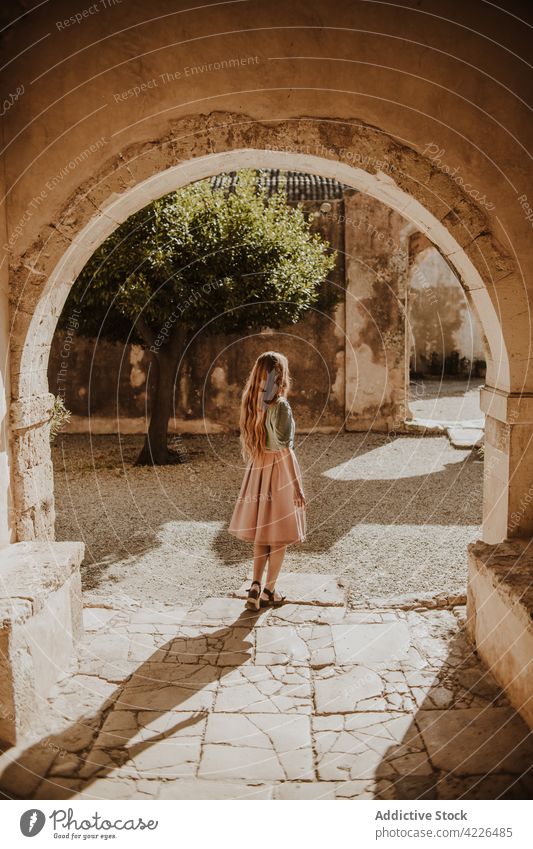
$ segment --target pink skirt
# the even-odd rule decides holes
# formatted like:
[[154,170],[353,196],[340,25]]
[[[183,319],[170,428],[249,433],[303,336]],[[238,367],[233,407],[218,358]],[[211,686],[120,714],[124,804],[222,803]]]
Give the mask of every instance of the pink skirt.
[[305,507],[297,507],[294,502],[294,492],[296,482],[303,493],[303,486],[300,468],[294,451],[290,448],[284,448],[278,451],[265,452],[262,459],[249,462],[245,472],[237,502],[227,531],[239,539],[265,545],[285,545],[304,542],[306,533],[306,516]]

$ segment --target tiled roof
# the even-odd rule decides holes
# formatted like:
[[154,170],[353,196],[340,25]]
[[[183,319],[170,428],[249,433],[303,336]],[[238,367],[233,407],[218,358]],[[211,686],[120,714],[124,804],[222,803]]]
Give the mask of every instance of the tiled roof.
[[[286,182],[285,187],[289,201],[311,200],[324,201],[342,199],[344,186],[336,180],[315,175],[292,171],[283,172],[277,169],[257,170],[258,181],[267,188],[268,193],[272,194],[283,187],[283,176]],[[229,191],[233,191],[236,183],[236,171],[215,176],[211,180],[212,188],[224,188]]]

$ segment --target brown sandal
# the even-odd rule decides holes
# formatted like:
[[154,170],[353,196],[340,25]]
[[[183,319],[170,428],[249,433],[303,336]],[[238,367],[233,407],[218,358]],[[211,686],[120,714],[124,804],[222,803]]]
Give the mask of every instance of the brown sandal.
[[283,594],[279,600],[274,600],[274,591],[269,590],[267,587],[264,587],[263,592],[267,594],[269,600],[260,599],[260,606],[263,607],[273,606],[274,607],[278,607],[282,605],[287,598]]
[[[248,589],[248,596],[246,602],[246,608],[255,610],[259,610],[260,606],[259,600],[261,589],[261,583],[258,581],[253,581],[251,585]],[[254,585],[257,585],[259,589],[254,588]]]

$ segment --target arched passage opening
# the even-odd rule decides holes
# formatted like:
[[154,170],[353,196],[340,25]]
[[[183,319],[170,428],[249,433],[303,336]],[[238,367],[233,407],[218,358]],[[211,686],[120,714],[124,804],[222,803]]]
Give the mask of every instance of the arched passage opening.
[[[43,438],[49,420],[51,397],[48,392],[46,370],[53,333],[71,285],[93,252],[117,226],[130,215],[158,197],[197,180],[245,167],[272,168],[300,171],[332,178],[357,190],[359,198],[371,198],[396,211],[432,242],[453,268],[483,329],[488,348],[487,385],[503,392],[510,382],[510,365],[505,342],[496,311],[476,260],[478,249],[461,245],[457,234],[384,170],[368,171],[351,163],[365,158],[356,150],[342,149],[342,157],[330,158],[309,153],[311,145],[300,141],[287,150],[238,147],[218,153],[205,153],[144,177],[150,155],[136,149],[109,166],[95,184],[80,191],[86,220],[80,225],[78,213],[75,233],[68,243],[62,230],[52,230],[44,244],[38,244],[30,275],[39,278],[38,292],[27,279],[28,263],[18,273],[26,276],[14,314],[15,336],[13,386],[15,398],[14,421],[24,439],[15,438],[14,492],[17,535],[20,540],[53,537],[53,506],[52,473],[47,439]],[[486,541],[493,538],[496,512],[502,529],[507,521],[507,505],[493,486],[490,497],[485,486]],[[116,192],[116,183],[123,171],[131,176],[137,172],[139,176],[127,191]],[[21,456],[28,441],[37,447],[29,462]],[[87,210],[87,198],[99,195],[98,213],[94,214],[95,201]],[[437,205],[443,202],[439,195],[431,192]],[[38,267],[50,264],[49,274]],[[31,310],[26,307],[26,300],[33,302]],[[464,223],[459,226],[471,235]],[[50,263],[59,254],[58,262]]]

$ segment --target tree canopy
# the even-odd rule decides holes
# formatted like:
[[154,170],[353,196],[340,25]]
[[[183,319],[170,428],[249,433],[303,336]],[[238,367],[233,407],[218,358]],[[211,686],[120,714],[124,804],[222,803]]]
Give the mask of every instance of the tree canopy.
[[200,181],[162,197],[133,215],[115,230],[89,260],[74,284],[63,312],[65,320],[74,305],[81,309],[80,323],[83,334],[125,340],[133,329],[135,335],[128,337],[149,347],[169,320],[205,332],[234,332],[244,328],[276,327],[296,322],[311,305],[327,306],[326,300],[332,300],[332,291],[321,291],[320,286],[334,266],[335,257],[319,234],[313,233],[302,209],[290,206],[283,190],[270,197],[258,186],[254,171],[241,171],[234,192],[228,194],[221,188],[213,190],[209,180]]

